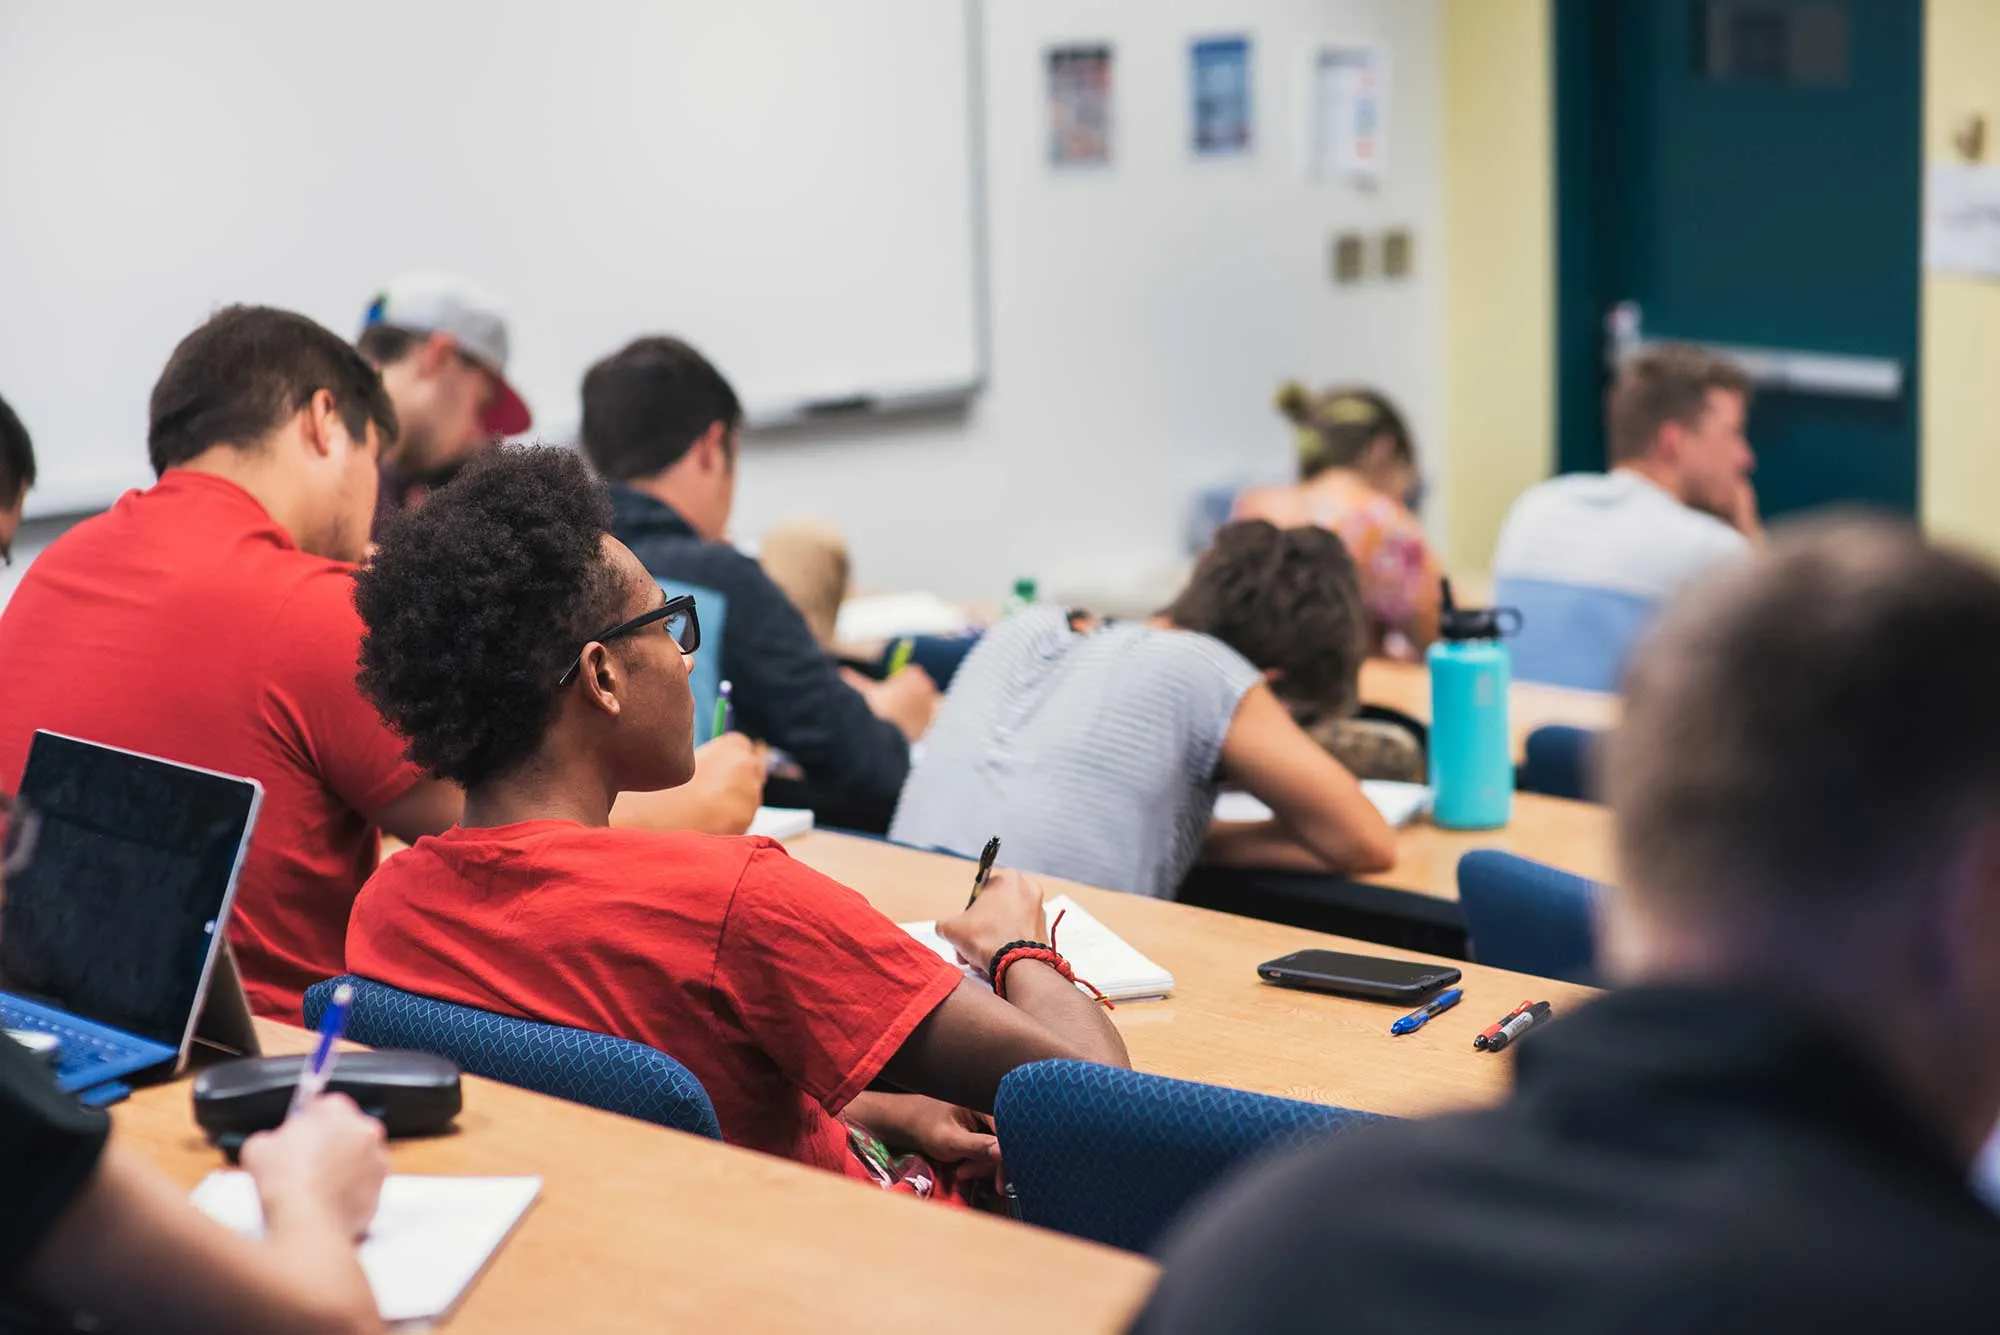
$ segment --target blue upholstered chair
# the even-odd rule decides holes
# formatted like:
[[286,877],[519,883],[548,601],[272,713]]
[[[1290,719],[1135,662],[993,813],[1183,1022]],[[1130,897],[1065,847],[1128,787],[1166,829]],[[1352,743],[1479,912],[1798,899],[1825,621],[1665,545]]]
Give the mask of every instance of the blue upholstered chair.
[[1526,740],[1523,759],[1517,778],[1517,790],[1573,800],[1594,801],[1590,774],[1591,752],[1598,739],[1598,733],[1593,730],[1564,725],[1549,725],[1533,730]]
[[1508,641],[1513,677],[1518,680],[1600,691],[1617,690],[1627,657],[1658,608],[1653,600],[1610,590],[1501,575],[1495,580],[1494,605],[1518,609],[1523,620],[1519,633]]
[[722,1138],[714,1108],[698,1080],[676,1060],[650,1046],[609,1035],[520,1019],[420,996],[351,975],[315,984],[305,992],[304,1019],[315,1028],[338,983],[350,983],[355,991],[346,1029],[347,1037],[370,1046],[417,1050],[447,1058],[469,1073],[648,1122],[717,1139]]
[[1375,1115],[1070,1060],[1050,1060],[1019,1067],[1003,1079],[994,1115],[1010,1186],[1025,1221],[1132,1251],[1150,1250],[1181,1210],[1236,1166],[1261,1153],[1301,1139],[1384,1119]]
[[728,609],[727,597],[716,590],[659,577],[656,582],[669,597],[690,596],[695,598],[702,643],[696,654],[689,680],[695,706],[694,721],[695,743],[699,745],[713,739],[715,707],[722,678],[721,663]]
[[1587,879],[1498,850],[1476,850],[1462,856],[1457,869],[1460,899],[1474,958],[1484,965],[1571,982],[1593,983],[1595,959],[1593,920],[1597,886]]

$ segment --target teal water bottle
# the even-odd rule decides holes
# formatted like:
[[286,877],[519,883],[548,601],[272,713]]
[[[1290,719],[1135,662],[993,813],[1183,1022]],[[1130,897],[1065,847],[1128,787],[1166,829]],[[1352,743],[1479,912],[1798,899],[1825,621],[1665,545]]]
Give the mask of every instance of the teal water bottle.
[[1475,830],[1502,827],[1510,820],[1514,777],[1508,703],[1511,672],[1509,652],[1500,639],[1519,628],[1520,614],[1512,609],[1457,609],[1453,604],[1448,580],[1443,585],[1439,638],[1427,653],[1433,705],[1428,749],[1430,781],[1435,793],[1431,818],[1441,828]]

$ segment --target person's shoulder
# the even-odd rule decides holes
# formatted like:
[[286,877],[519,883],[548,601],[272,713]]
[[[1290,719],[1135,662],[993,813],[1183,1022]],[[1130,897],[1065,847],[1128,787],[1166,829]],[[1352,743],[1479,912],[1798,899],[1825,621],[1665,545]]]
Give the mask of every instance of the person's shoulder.
[[1200,632],[1139,625],[1129,630],[1138,650],[1137,661],[1152,671],[1164,675],[1197,675],[1205,677],[1219,674],[1228,680],[1252,683],[1261,677],[1259,670],[1239,651],[1214,636]]

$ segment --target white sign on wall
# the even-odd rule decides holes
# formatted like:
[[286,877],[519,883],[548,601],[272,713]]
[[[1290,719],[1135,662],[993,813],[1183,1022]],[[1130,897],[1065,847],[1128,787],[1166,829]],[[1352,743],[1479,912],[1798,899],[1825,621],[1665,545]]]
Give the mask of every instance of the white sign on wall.
[[1312,77],[1313,174],[1323,180],[1345,179],[1371,185],[1380,182],[1387,161],[1388,55],[1381,46],[1370,44],[1328,44],[1315,53]]
[[1924,262],[1927,271],[1990,278],[2000,277],[2000,167],[1945,162],[1933,164],[1928,170],[1925,195]]

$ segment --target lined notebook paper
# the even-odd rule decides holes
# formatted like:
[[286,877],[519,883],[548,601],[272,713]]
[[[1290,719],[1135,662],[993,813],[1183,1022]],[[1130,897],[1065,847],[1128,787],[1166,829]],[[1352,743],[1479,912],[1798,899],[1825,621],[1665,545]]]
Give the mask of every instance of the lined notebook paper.
[[[1045,901],[1045,915],[1051,924],[1062,914],[1055,944],[1080,979],[1087,979],[1113,1001],[1130,1001],[1165,997],[1173,991],[1174,981],[1172,974],[1143,955],[1064,894]],[[901,924],[903,929],[947,961],[959,964],[956,949],[936,932],[935,920]]]
[[810,832],[814,829],[814,816],[812,810],[760,806],[747,832],[750,835],[763,836],[782,841],[792,839]]
[[[385,1182],[378,1209],[359,1251],[360,1264],[373,1291],[383,1320],[388,1323],[428,1323],[443,1318],[485,1266],[540,1192],[539,1177],[447,1177],[392,1175]],[[216,1171],[196,1186],[192,1202],[210,1217],[241,1235],[260,1236],[263,1228],[261,1205],[253,1179],[242,1171]]]
[[[1364,793],[1393,828],[1401,829],[1429,810],[1433,797],[1433,791],[1425,785],[1383,780],[1361,780]],[[1218,795],[1214,810],[1214,820],[1230,823],[1262,823],[1274,819],[1274,813],[1266,804],[1248,793],[1231,791]]]

